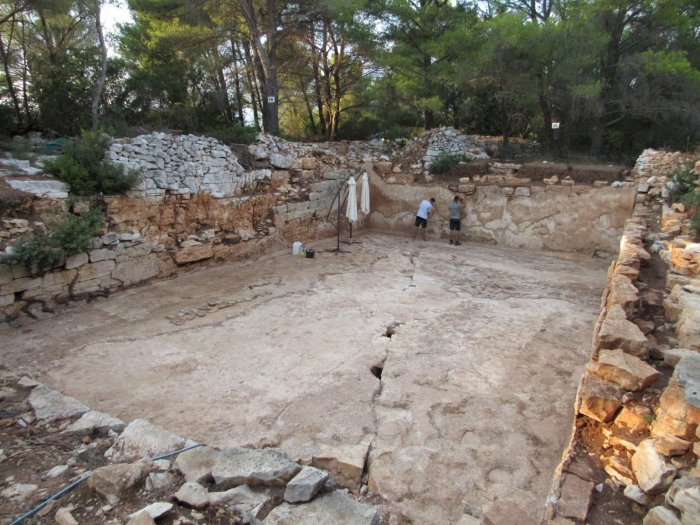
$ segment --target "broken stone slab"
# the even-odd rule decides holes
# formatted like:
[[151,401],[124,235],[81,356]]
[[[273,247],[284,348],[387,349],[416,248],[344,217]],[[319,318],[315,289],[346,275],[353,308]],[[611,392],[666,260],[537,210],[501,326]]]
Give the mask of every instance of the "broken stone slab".
[[102,434],[107,434],[110,430],[114,432],[119,433],[123,431],[125,427],[125,423],[119,419],[98,411],[90,410],[82,415],[80,419],[70,425],[63,431],[64,433],[73,432],[82,432],[91,430],[95,430]]
[[143,512],[139,512],[129,520],[126,525],[156,525],[155,520],[147,513]]
[[136,419],[130,423],[116,440],[110,449],[105,452],[105,457],[114,461],[129,461],[140,458],[155,456],[180,449],[186,446],[187,442],[184,438],[158,427],[143,419]]
[[611,478],[626,486],[630,486],[635,484],[634,479],[634,474],[627,464],[624,463],[620,457],[612,456],[604,460],[606,464],[604,469],[607,474],[609,474]]
[[660,398],[656,419],[652,427],[652,435],[657,436],[671,435],[686,440],[693,440],[694,434],[700,422],[700,409],[686,402],[685,395],[686,390],[679,384],[674,374]]
[[615,425],[618,426],[625,427],[631,431],[636,432],[642,432],[648,430],[653,419],[653,415],[651,411],[648,407],[638,404],[630,404],[623,406],[623,407],[615,418]]
[[676,468],[666,462],[663,456],[654,447],[655,440],[651,439],[647,439],[638,446],[637,451],[632,457],[632,469],[640,487],[643,490],[648,494],[653,494],[660,491],[670,485],[676,473]]
[[219,451],[209,447],[199,447],[183,452],[176,457],[175,464],[176,468],[185,476],[186,481],[203,482],[211,479],[211,475],[212,469],[218,459]]
[[329,477],[328,472],[309,466],[305,466],[287,485],[284,496],[285,501],[290,503],[309,502],[319,492]]
[[684,396],[685,402],[694,407],[700,409],[700,354],[695,353],[684,355],[679,361],[675,367],[673,376],[684,391]]
[[662,506],[658,506],[653,508],[648,512],[643,521],[643,525],[683,525],[682,523],[670,509]]
[[7,178],[5,180],[13,189],[32,194],[39,197],[50,199],[67,199],[69,190],[68,186],[64,183],[57,180],[14,180]]
[[203,486],[198,483],[188,481],[182,485],[178,491],[173,496],[173,498],[181,503],[193,508],[198,509],[206,507],[209,503],[208,491]]
[[661,373],[654,368],[635,356],[628,354],[621,349],[614,349],[610,350],[600,350],[598,357],[598,361],[594,362],[589,365],[589,370],[593,373],[602,378],[615,383],[630,391],[636,391],[644,389],[652,384],[661,377]]
[[685,488],[680,489],[673,495],[673,506],[681,512],[681,522],[685,525],[700,525],[700,482],[695,478],[695,485]]
[[623,495],[641,505],[647,506],[649,502],[649,498],[639,486],[635,485],[629,485],[625,487]]
[[595,483],[583,480],[573,475],[566,475],[561,487],[561,493],[556,512],[558,516],[569,518],[583,522],[586,518],[591,502],[592,494],[595,487]]
[[0,497],[20,503],[31,499],[38,491],[38,486],[33,484],[14,483],[0,492]]
[[119,463],[97,468],[92,472],[88,481],[89,487],[102,496],[112,505],[117,504],[129,489],[135,487],[147,476],[151,469],[151,462],[148,460],[141,460],[134,463]]
[[65,395],[44,385],[39,385],[33,389],[28,398],[28,402],[34,411],[37,419],[51,421],[81,415],[90,409],[74,398]]
[[136,517],[140,513],[145,513],[155,520],[164,515],[172,510],[173,504],[169,502],[155,502],[133,513],[128,516],[130,519]]
[[692,447],[690,442],[671,435],[655,436],[655,449],[665,456],[677,456],[685,454]]
[[284,502],[271,511],[265,520],[265,524],[278,525],[297,525],[317,523],[327,525],[378,525],[380,521],[380,515],[377,509],[358,502],[349,498],[341,492],[336,491],[317,498],[307,504],[295,505]]
[[281,499],[278,494],[279,489],[258,487],[252,488],[245,485],[240,486],[221,492],[211,492],[208,494],[210,506],[222,505],[242,513],[250,514],[254,517],[260,519],[264,519],[274,507],[280,503]]
[[79,525],[79,523],[72,514],[73,507],[63,507],[59,508],[54,517],[55,522],[59,525]]
[[178,265],[182,265],[211,258],[214,256],[213,245],[208,243],[204,244],[191,245],[177,251],[174,257],[175,261]]
[[333,446],[322,444],[319,453],[312,456],[311,465],[320,469],[326,470],[331,473],[334,481],[340,485],[348,488],[355,492],[359,490],[361,483],[365,464],[371,442],[371,436],[367,436],[361,442],[355,445],[345,445]]
[[623,392],[617,385],[593,375],[588,374],[585,378],[581,390],[581,404],[579,412],[597,421],[604,423],[610,422],[622,405],[621,401]]
[[632,283],[630,278],[619,273],[612,276],[610,284],[610,292],[607,299],[607,305],[609,309],[614,305],[620,305],[629,317],[633,315],[637,308],[639,297],[639,291]]
[[299,465],[287,457],[284,453],[277,449],[251,449],[239,447],[231,447],[221,451],[212,470],[212,475],[218,488],[225,489],[243,484],[252,485],[275,486],[283,486],[302,469]]
[[647,339],[639,327],[632,322],[627,320],[626,313],[619,304],[615,304],[609,309],[605,318],[597,335],[598,347],[602,349],[614,349],[619,348],[641,359],[648,358]]

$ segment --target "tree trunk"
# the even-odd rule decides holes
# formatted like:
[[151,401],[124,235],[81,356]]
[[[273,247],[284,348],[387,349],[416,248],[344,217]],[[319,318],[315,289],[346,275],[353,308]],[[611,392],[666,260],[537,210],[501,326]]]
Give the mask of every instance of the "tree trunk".
[[101,66],[98,78],[93,92],[91,108],[92,122],[92,130],[96,131],[99,125],[99,104],[104,90],[107,68],[107,58],[108,60],[107,50],[100,18],[101,11],[100,0],[94,0],[94,6],[95,28],[97,32],[100,46],[101,58]]
[[259,93],[255,74],[251,73],[251,69],[256,67],[251,55],[249,43],[244,41],[243,45],[247,63],[246,70],[246,74],[249,86],[249,90],[251,94],[251,100],[254,117],[254,120],[256,129],[260,130],[259,108],[261,107],[259,101]]
[[7,45],[7,49],[6,51],[2,36],[2,32],[0,30],[0,59],[2,60],[8,88],[14,107],[17,120],[17,127],[21,127],[22,123],[22,114],[19,99],[16,92],[9,67],[10,63],[10,59],[12,35],[14,31],[14,20],[13,20],[9,39]]
[[279,135],[277,60],[276,52],[277,36],[277,11],[274,0],[267,0],[268,16],[267,30],[265,35],[269,49],[265,48],[262,41],[262,35],[259,30],[257,20],[250,0],[239,0],[242,10],[251,34],[255,54],[262,74],[263,90],[263,127],[264,131],[273,135]]
[[300,78],[299,81],[300,88],[302,93],[310,125],[312,131],[315,135],[317,132],[317,128],[313,113],[313,109],[308,96],[307,89],[304,83],[303,79]]
[[315,32],[315,28],[312,23],[311,32],[311,43],[312,65],[314,80],[314,86],[317,106],[319,117],[319,122],[320,132],[326,137],[326,123],[323,108],[323,102],[322,98],[319,59],[319,54],[316,47]]
[[243,110],[243,103],[240,83],[238,63],[238,56],[237,45],[234,39],[232,37],[230,41],[232,49],[232,54],[234,74],[234,83],[236,103],[236,108],[239,122],[243,127],[245,124]]
[[28,128],[31,126],[31,115],[29,105],[28,84],[29,70],[27,58],[26,36],[25,27],[25,21],[23,17],[21,20],[22,36],[22,79],[23,101],[23,106],[25,114],[25,121]]

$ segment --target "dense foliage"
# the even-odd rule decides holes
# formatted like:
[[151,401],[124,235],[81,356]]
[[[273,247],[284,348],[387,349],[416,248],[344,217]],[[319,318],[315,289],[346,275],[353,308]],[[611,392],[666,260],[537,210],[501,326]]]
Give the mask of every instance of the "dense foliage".
[[11,253],[0,254],[0,262],[8,265],[25,266],[32,275],[39,274],[62,264],[67,257],[90,250],[95,236],[101,233],[104,221],[104,215],[98,207],[93,206],[89,211],[81,215],[63,214],[47,225],[46,230],[38,231],[23,236],[14,244]]
[[105,0],[0,0],[0,129],[9,132],[38,127],[72,135],[88,127],[124,132],[134,128],[163,128],[217,134],[231,141],[249,140],[253,129],[304,139],[327,139],[407,136],[421,129],[450,124],[470,133],[502,135],[505,148],[511,135],[535,138],[550,148],[617,156],[636,155],[642,147],[694,148],[700,136],[700,22],[696,0],[584,0],[577,2],[531,0],[303,0],[293,3],[285,0],[127,0],[134,22],[121,27],[108,58],[100,14]]
[[123,166],[109,162],[104,159],[105,152],[108,146],[109,137],[97,132],[83,133],[82,138],[64,148],[64,153],[55,159],[45,163],[44,169],[69,185],[71,194],[83,196],[97,194],[113,194],[124,193],[133,187],[138,180],[138,173],[133,171],[126,171]]

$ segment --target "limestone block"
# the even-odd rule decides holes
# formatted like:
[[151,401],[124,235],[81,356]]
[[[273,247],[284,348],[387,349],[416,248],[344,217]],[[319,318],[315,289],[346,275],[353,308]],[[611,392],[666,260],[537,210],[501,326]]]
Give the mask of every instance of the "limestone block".
[[87,263],[88,263],[89,258],[87,253],[79,253],[68,257],[65,261],[65,269],[72,269],[77,268]]
[[206,446],[192,449],[179,454],[175,461],[175,465],[183,474],[187,481],[201,482],[211,478],[211,472],[220,452],[216,450]]
[[515,196],[519,196],[530,197],[531,193],[530,188],[526,186],[521,186],[516,188],[515,189],[514,194]]
[[175,262],[179,265],[185,264],[207,259],[213,257],[213,249],[211,244],[199,244],[197,245],[192,245],[177,251],[175,254]]
[[572,475],[566,475],[561,488],[561,494],[556,511],[557,515],[582,521],[586,519],[591,502],[592,493],[596,483],[584,480]]
[[667,488],[672,482],[676,472],[676,468],[666,462],[664,458],[655,448],[653,439],[649,439],[644,441],[638,446],[637,451],[632,457],[632,468],[640,487],[648,494],[653,494]]
[[288,186],[290,182],[290,175],[289,171],[283,170],[276,170],[272,172],[271,179],[272,189],[276,189]]
[[136,419],[130,423],[116,440],[111,448],[105,452],[105,457],[114,461],[132,460],[136,458],[153,457],[163,453],[175,451],[184,447],[186,443],[185,439],[160,428],[143,419]]
[[106,260],[94,263],[90,263],[82,266],[78,269],[78,281],[80,282],[93,280],[102,278],[103,277],[109,277],[115,266],[115,260]]
[[195,482],[185,482],[173,496],[174,499],[188,506],[198,509],[204,508],[209,505],[209,498],[207,490],[201,485]]
[[55,522],[59,525],[79,525],[79,523],[74,517],[71,512],[71,508],[63,507],[58,510],[54,516]]
[[291,503],[308,502],[320,491],[329,476],[328,472],[309,466],[305,466],[287,485],[285,490],[284,497],[285,501]]
[[661,377],[661,373],[638,358],[632,355],[626,353],[620,349],[614,349],[612,350],[601,350],[598,357],[598,361],[590,364],[589,368],[591,372],[602,378],[615,383],[628,390],[635,391],[641,390],[652,384]]
[[622,397],[623,391],[613,383],[603,380],[592,375],[587,375],[584,380],[581,391],[581,405],[579,409],[580,413],[600,422],[606,423],[612,420],[622,404],[620,400]]
[[317,159],[314,157],[305,157],[301,159],[301,169],[306,170],[312,170],[316,169],[317,165]]
[[280,501],[276,493],[278,489],[274,489],[257,487],[252,488],[245,485],[240,486],[221,492],[209,492],[208,496],[210,505],[223,505],[244,514],[249,513],[256,518],[260,519],[264,519],[269,513]]
[[70,270],[56,271],[44,274],[42,278],[42,288],[47,295],[52,295],[67,290],[69,285],[75,278],[78,272],[75,268]]
[[326,445],[322,445],[320,452],[312,457],[311,464],[315,467],[329,471],[336,482],[355,491],[359,490],[365,463],[369,449],[370,441],[366,439],[356,445],[344,445],[333,447]]
[[37,419],[51,421],[81,415],[90,409],[74,398],[65,395],[44,385],[39,385],[33,389],[28,398],[28,403],[34,411]]
[[662,506],[658,506],[651,509],[646,515],[643,521],[643,525],[683,525],[681,522],[671,510]]
[[615,423],[616,425],[625,427],[634,432],[642,432],[647,431],[654,416],[648,407],[640,405],[628,405],[623,407],[615,419]]
[[159,518],[172,510],[174,504],[167,502],[157,502],[149,505],[128,516],[132,520],[137,514],[144,513],[154,520]]
[[691,446],[690,442],[674,436],[669,435],[655,436],[655,448],[657,451],[665,456],[676,456],[685,454],[689,450]]
[[648,356],[647,339],[641,330],[633,323],[628,321],[622,306],[615,304],[609,309],[605,318],[597,335],[598,347],[602,349],[614,349],[619,348],[632,355],[644,359]]
[[111,274],[112,279],[119,281],[126,285],[142,282],[151,278],[158,276],[161,270],[159,258],[154,254],[148,256],[129,260],[117,263]]
[[121,420],[98,411],[90,410],[82,415],[80,419],[69,425],[64,431],[64,433],[73,432],[82,432],[95,430],[101,433],[105,434],[110,431],[118,433],[124,430],[126,424]]
[[41,287],[43,281],[41,277],[32,278],[28,277],[26,278],[15,279],[12,283],[12,288],[14,292],[21,292],[34,289]]
[[609,310],[613,305],[619,304],[628,316],[633,316],[636,310],[639,299],[638,289],[633,285],[631,279],[619,273],[612,276],[610,284],[610,292],[607,301],[607,306]]
[[142,460],[135,463],[121,463],[113,464],[98,468],[93,471],[88,481],[89,487],[105,498],[112,505],[117,504],[129,489],[136,487],[148,474],[151,469],[151,462],[147,460]]
[[278,449],[250,449],[238,447],[231,447],[221,451],[216,463],[212,469],[212,475],[218,487],[224,489],[234,487],[242,484],[270,486],[284,486],[302,468],[296,463],[291,460]]
[[700,389],[700,354],[694,353],[688,353],[681,357],[674,370],[673,378],[683,389],[685,402],[689,405],[688,410],[689,412],[688,417],[691,422],[700,424]]
[[685,525],[700,525],[700,485],[695,478],[697,483],[693,486],[679,490],[675,495],[673,499],[673,506],[681,511],[681,522]]
[[475,193],[476,191],[476,185],[474,184],[459,184],[458,187],[458,191],[465,194],[470,195]]
[[378,174],[385,175],[391,173],[393,165],[391,162],[375,162],[374,165],[374,169]]
[[295,505],[284,503],[273,509],[265,520],[266,524],[274,525],[312,523],[355,525],[380,525],[380,515],[378,510],[353,500],[341,493],[336,491],[322,496],[304,505]]
[[272,153],[270,156],[270,162],[274,167],[287,170],[291,168],[294,160],[291,155],[284,155],[276,153]]

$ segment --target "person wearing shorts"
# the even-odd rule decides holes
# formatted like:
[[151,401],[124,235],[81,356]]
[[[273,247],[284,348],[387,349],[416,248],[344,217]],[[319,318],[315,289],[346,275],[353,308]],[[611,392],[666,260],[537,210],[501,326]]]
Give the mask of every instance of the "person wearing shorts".
[[413,237],[414,241],[415,240],[419,231],[422,230],[422,240],[425,241],[426,239],[426,234],[427,222],[429,214],[434,210],[434,206],[435,198],[431,198],[429,201],[425,199],[421,201],[419,207],[418,211],[416,215],[415,224],[415,229]]
[[460,200],[459,196],[455,196],[452,203],[449,206],[449,231],[448,235],[449,239],[449,244],[460,245],[459,239],[461,228],[461,218],[463,207],[463,201]]

